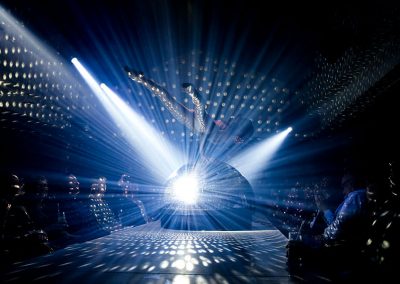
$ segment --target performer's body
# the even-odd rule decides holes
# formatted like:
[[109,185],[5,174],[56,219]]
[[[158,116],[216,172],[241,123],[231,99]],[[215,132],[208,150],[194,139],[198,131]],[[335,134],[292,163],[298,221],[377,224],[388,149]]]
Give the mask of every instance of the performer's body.
[[136,72],[126,68],[125,69],[128,75],[132,80],[141,84],[151,91],[154,95],[158,97],[164,105],[176,119],[185,125],[194,132],[202,134],[207,134],[209,139],[214,143],[225,143],[230,140],[235,143],[243,143],[253,134],[254,128],[251,121],[238,116],[226,122],[212,119],[206,112],[204,102],[201,102],[201,97],[199,93],[192,84],[186,83],[182,85],[183,91],[190,96],[195,107],[194,109],[189,109],[175,100],[171,94],[166,90],[153,81],[144,77],[142,73]]

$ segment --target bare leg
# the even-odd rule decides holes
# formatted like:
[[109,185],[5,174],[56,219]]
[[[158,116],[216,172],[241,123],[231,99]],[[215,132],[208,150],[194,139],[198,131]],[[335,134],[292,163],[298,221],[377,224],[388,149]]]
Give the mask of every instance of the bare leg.
[[151,80],[146,78],[142,73],[130,70],[126,67],[125,69],[128,75],[132,80],[142,85],[152,92],[156,96],[159,98],[164,105],[176,119],[185,125],[191,130],[196,131],[195,122],[194,112],[188,109],[184,106],[175,100],[172,95],[169,94],[168,91],[163,88],[156,83]]
[[194,112],[195,116],[195,125],[197,130],[201,133],[205,133],[206,131],[205,116],[205,109],[204,104],[200,102],[200,96],[198,92],[193,86],[193,85],[186,83],[185,82],[182,86],[185,93],[189,95],[192,99],[192,101],[195,106]]

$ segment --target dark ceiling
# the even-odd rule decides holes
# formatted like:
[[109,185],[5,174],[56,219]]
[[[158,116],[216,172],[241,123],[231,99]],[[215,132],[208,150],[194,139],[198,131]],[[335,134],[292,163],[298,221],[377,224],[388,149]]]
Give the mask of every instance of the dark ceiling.
[[[272,82],[265,86],[265,90],[288,89],[288,97],[282,97],[282,92],[256,105],[263,107],[256,112],[250,107],[249,111],[256,114],[252,119],[260,131],[260,139],[284,126],[300,121],[297,133],[299,138],[316,138],[343,137],[358,146],[366,139],[373,138],[373,145],[382,146],[374,132],[382,135],[394,126],[394,97],[399,88],[398,83],[399,37],[399,4],[381,1],[277,1],[273,3],[253,0],[243,1],[185,1],[181,0],[131,1],[36,1],[4,0],[1,4],[30,30],[67,60],[75,57],[84,58],[85,62],[105,82],[120,90],[137,89],[126,77],[121,67],[126,64],[146,72],[151,76],[157,76],[154,70],[175,62],[179,66],[181,59],[195,50],[204,62],[209,55],[212,61],[227,62],[228,65],[235,64],[238,75],[231,82],[240,80],[240,76],[249,72],[256,78],[247,84],[252,88],[257,85],[256,81],[264,75]],[[209,94],[209,112],[218,115],[221,101],[217,100],[214,94]],[[160,76],[159,82],[171,87],[176,81],[189,79]],[[279,107],[274,107],[271,115],[266,111],[274,101],[284,101],[283,114],[278,113]],[[142,102],[133,101],[145,111],[158,104],[151,102],[147,105]],[[243,104],[248,108],[249,104],[241,99],[233,104],[235,112]],[[171,131],[165,120],[172,121],[166,115],[159,124],[163,124],[167,133]],[[210,88],[219,91],[216,80]],[[227,97],[234,100],[235,92],[230,92]],[[209,74],[205,83],[210,79],[215,75]],[[176,135],[179,139],[180,132],[175,131]],[[275,128],[268,126],[272,121]],[[200,62],[196,68],[202,67]]]

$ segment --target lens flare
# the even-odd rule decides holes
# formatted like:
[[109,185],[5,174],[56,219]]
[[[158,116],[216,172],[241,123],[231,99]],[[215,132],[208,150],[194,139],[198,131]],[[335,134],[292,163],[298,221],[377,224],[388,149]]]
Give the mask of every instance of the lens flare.
[[197,200],[199,191],[199,182],[197,177],[193,174],[188,174],[180,177],[173,183],[172,194],[174,199],[183,202],[187,204],[195,204]]

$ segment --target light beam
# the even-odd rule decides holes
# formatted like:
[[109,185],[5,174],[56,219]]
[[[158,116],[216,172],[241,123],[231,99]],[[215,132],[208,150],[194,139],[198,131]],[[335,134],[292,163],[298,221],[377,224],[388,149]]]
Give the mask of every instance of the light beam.
[[72,62],[91,89],[100,101],[110,116],[122,132],[129,143],[142,158],[146,166],[153,175],[160,179],[162,182],[166,180],[168,176],[183,164],[184,160],[182,154],[175,149],[151,126],[116,94],[104,84],[99,85],[95,79],[77,59],[73,57]]
[[265,169],[267,164],[276,152],[287,136],[292,130],[291,126],[284,131],[272,137],[253,146],[231,159],[228,163],[234,167],[245,177],[250,181],[256,179],[261,172]]

